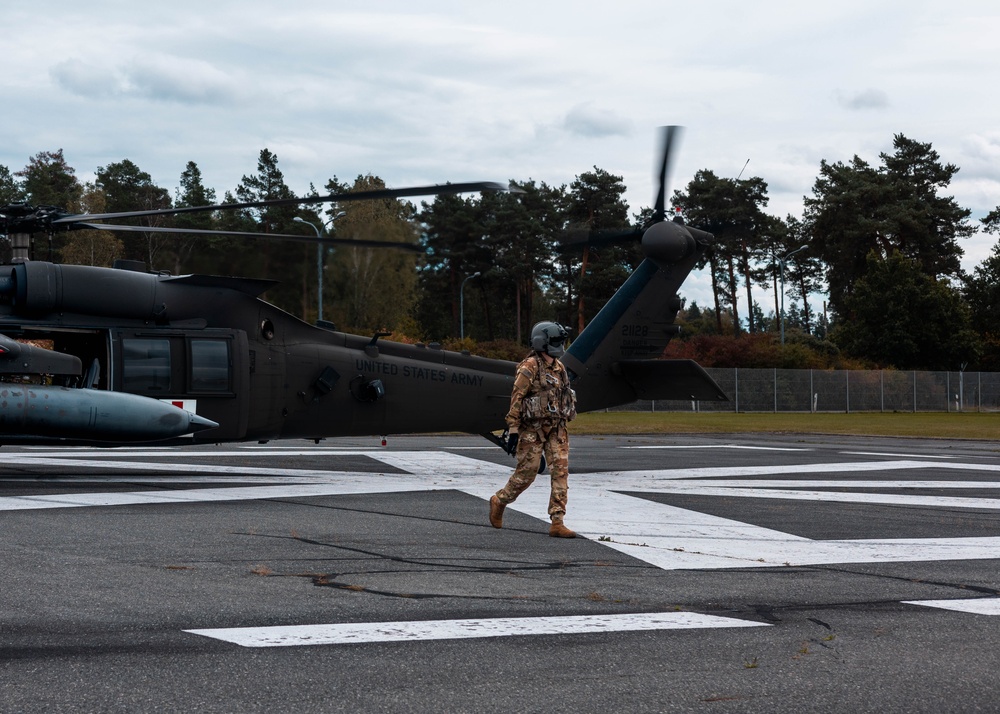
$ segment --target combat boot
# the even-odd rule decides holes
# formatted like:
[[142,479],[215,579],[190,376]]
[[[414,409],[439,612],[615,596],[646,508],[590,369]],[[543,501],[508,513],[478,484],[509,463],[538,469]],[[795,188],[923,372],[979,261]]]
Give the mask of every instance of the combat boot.
[[555,521],[550,525],[549,534],[552,537],[567,538],[576,538],[576,533],[564,525],[562,521]]
[[493,527],[498,529],[502,528],[502,519],[506,504],[501,502],[496,495],[493,495],[490,500],[490,504],[489,519],[490,523]]

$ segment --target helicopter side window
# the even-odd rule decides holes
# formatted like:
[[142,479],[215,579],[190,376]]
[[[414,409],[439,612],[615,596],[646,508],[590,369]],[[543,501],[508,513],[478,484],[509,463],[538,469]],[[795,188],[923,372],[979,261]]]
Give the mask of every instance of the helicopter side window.
[[170,342],[166,339],[131,338],[122,340],[123,370],[123,389],[128,392],[139,393],[153,391],[166,392],[171,390]]
[[190,341],[190,391],[195,392],[230,392],[230,363],[229,340],[194,339]]

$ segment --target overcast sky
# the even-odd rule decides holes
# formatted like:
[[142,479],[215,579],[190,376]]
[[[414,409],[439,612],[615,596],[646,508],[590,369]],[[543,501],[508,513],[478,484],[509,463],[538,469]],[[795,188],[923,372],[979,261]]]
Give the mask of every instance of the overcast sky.
[[[91,180],[96,167],[128,158],[172,191],[188,161],[197,161],[206,184],[222,194],[256,171],[258,152],[266,147],[277,155],[288,186],[300,194],[336,175],[342,181],[373,172],[392,187],[445,181],[531,179],[559,186],[595,166],[623,176],[632,213],[652,203],[656,126],[685,125],[670,188],[680,188],[702,167],[725,177],[758,176],[768,182],[771,214],[802,216],[802,197],[810,193],[822,159],[848,162],[855,154],[875,165],[897,132],[934,146],[944,160],[962,168],[949,190],[978,219],[1000,204],[1000,8],[994,0],[785,2],[552,0],[483,2],[441,0],[355,3],[246,0],[159,3],[41,0],[4,7],[0,163],[17,172],[35,153],[61,149],[81,180]],[[965,242],[967,271],[987,256],[996,238],[983,235]],[[696,275],[684,292],[705,305],[707,281]]]

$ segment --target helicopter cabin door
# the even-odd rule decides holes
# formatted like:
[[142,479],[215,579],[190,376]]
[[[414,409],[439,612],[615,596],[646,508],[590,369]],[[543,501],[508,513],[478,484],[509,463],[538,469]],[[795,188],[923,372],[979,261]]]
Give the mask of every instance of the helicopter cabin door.
[[113,389],[167,401],[217,422],[220,427],[194,435],[197,441],[209,441],[239,439],[246,435],[249,412],[249,387],[248,346],[246,333],[240,330],[218,329],[183,330],[155,329],[122,329],[113,333]]

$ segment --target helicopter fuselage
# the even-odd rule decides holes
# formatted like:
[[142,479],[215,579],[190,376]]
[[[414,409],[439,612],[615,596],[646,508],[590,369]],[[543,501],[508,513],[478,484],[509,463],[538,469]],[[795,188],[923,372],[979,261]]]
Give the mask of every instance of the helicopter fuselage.
[[[190,435],[196,441],[232,441],[450,431],[481,433],[504,428],[515,363],[442,350],[437,345],[409,345],[312,326],[256,297],[269,281],[207,276],[168,276],[113,269],[31,262],[3,268],[10,281],[0,282],[0,333],[44,347],[37,353],[74,356],[80,360],[80,375],[34,372],[30,363],[8,366],[6,378],[124,392],[171,403],[218,423],[219,427]],[[0,434],[0,442],[13,443],[18,434]]]

